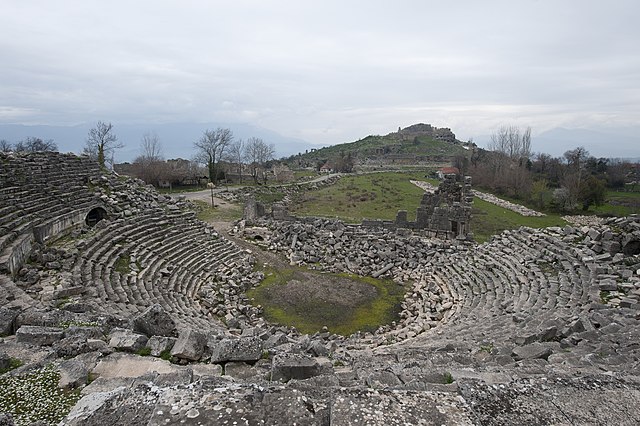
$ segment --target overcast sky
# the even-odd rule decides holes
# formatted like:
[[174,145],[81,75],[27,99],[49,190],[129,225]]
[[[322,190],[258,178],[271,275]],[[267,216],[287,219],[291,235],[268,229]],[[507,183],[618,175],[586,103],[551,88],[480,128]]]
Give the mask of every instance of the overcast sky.
[[369,134],[382,134],[419,122],[452,128],[460,140],[490,133],[502,124],[531,126],[535,134],[553,128],[623,127],[640,124],[640,1],[601,0],[479,1],[130,1],[58,1],[0,0],[0,123],[41,124],[75,124],[100,120],[117,123],[198,122],[247,122],[314,143],[335,144],[354,140]]

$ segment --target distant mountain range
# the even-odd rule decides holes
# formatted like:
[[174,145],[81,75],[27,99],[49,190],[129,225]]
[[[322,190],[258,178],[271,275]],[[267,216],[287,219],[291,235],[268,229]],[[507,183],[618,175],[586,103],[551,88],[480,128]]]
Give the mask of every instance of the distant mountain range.
[[[635,161],[640,161],[640,125],[621,128],[568,129],[564,128],[555,128],[532,136],[532,151],[547,153],[555,157],[562,156],[566,151],[582,146],[594,157],[615,158],[623,158]],[[473,139],[479,146],[486,147],[490,140],[490,136],[485,135]]]
[[[304,140],[284,136],[270,130],[248,124],[204,123],[140,124],[120,124],[114,123],[113,131],[125,147],[116,151],[116,162],[130,162],[140,154],[140,142],[143,135],[149,132],[155,132],[161,142],[165,159],[182,158],[189,159],[196,153],[192,144],[201,137],[204,130],[218,127],[229,128],[233,131],[234,137],[245,139],[252,137],[262,138],[265,142],[275,144],[277,158],[293,155],[309,149],[322,147],[322,145],[314,145]],[[6,139],[13,144],[28,137],[36,137],[46,140],[52,138],[57,145],[60,152],[82,152],[89,129],[93,127],[96,123],[90,123],[74,126],[26,125],[0,124],[0,139]]]

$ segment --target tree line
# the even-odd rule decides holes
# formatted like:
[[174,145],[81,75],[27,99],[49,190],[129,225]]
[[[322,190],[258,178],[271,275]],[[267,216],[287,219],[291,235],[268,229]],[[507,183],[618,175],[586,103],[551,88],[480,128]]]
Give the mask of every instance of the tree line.
[[567,151],[560,157],[554,157],[545,153],[531,153],[531,129],[527,128],[523,130],[513,126],[505,126],[493,134],[487,150],[475,149],[470,156],[457,156],[452,164],[459,169],[461,173],[471,175],[475,186],[487,189],[492,192],[532,203],[541,209],[548,209],[564,212],[580,210],[587,211],[591,205],[599,206],[604,203],[607,189],[623,189],[626,181],[631,179],[630,174],[637,173],[637,169],[627,162],[593,157],[583,146]]
[[[143,135],[140,142],[140,153],[126,171],[150,184],[159,185],[160,181],[172,183],[185,182],[193,183],[205,176],[215,185],[229,173],[235,173],[241,183],[244,175],[248,172],[255,184],[267,182],[267,169],[275,157],[275,146],[265,142],[262,138],[251,137],[246,140],[236,139],[230,129],[218,127],[212,130],[207,128],[198,140],[193,143],[196,153],[190,160],[180,159],[165,160],[161,141],[156,133],[150,132]],[[82,153],[97,161],[102,168],[113,168],[115,151],[125,146],[118,139],[112,123],[99,121],[88,132]],[[11,152],[57,151],[58,147],[53,140],[44,140],[33,136],[14,144],[4,139],[0,140],[0,152]],[[201,164],[206,170],[200,169]]]
[[4,139],[0,139],[0,152],[27,152],[50,151],[57,151],[58,149],[57,144],[51,139],[45,140],[35,137],[29,137],[14,144]]

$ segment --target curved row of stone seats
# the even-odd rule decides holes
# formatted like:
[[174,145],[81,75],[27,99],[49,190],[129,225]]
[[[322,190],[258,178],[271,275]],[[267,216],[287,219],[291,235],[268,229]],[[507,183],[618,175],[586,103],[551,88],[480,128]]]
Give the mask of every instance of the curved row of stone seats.
[[37,226],[49,223],[74,211],[80,211],[96,203],[96,198],[86,185],[89,176],[100,173],[97,164],[87,158],[64,154],[48,152],[26,154],[0,153],[0,161],[3,171],[0,183],[0,266],[4,271],[15,275],[30,251],[34,236],[34,231]]
[[[465,334],[467,338],[483,339],[491,336],[501,339],[513,338],[529,329],[533,329],[546,320],[557,318],[570,318],[588,310],[591,302],[598,302],[592,290],[593,284],[596,280],[595,267],[584,263],[577,252],[552,234],[524,228],[516,231],[505,232],[489,243],[480,246],[473,252],[463,252],[452,255],[439,254],[430,260],[421,283],[414,285],[411,303],[404,303],[409,312],[402,326],[429,324],[426,330],[440,322],[450,332]],[[438,294],[439,305],[434,303],[433,294]],[[430,290],[427,283],[437,286]],[[414,327],[414,331],[418,334],[420,327]]]
[[242,256],[242,252],[230,242],[219,237],[213,229],[194,218],[193,214],[172,213],[168,215],[161,209],[114,221],[97,231],[81,244],[84,254],[79,257],[73,268],[76,284],[94,285],[95,309],[109,314],[114,304],[119,315],[131,316],[156,303],[162,304],[176,319],[181,326],[211,328],[213,321],[207,310],[202,307],[196,297],[202,285],[215,281],[221,269],[232,267],[235,261]]

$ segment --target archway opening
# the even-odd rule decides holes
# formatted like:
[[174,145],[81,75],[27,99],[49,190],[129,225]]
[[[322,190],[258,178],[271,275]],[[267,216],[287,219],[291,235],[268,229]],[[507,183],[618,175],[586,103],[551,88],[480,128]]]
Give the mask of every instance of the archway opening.
[[107,213],[105,209],[101,207],[95,207],[88,212],[86,217],[85,222],[87,226],[92,227],[96,225],[100,221],[107,218]]

